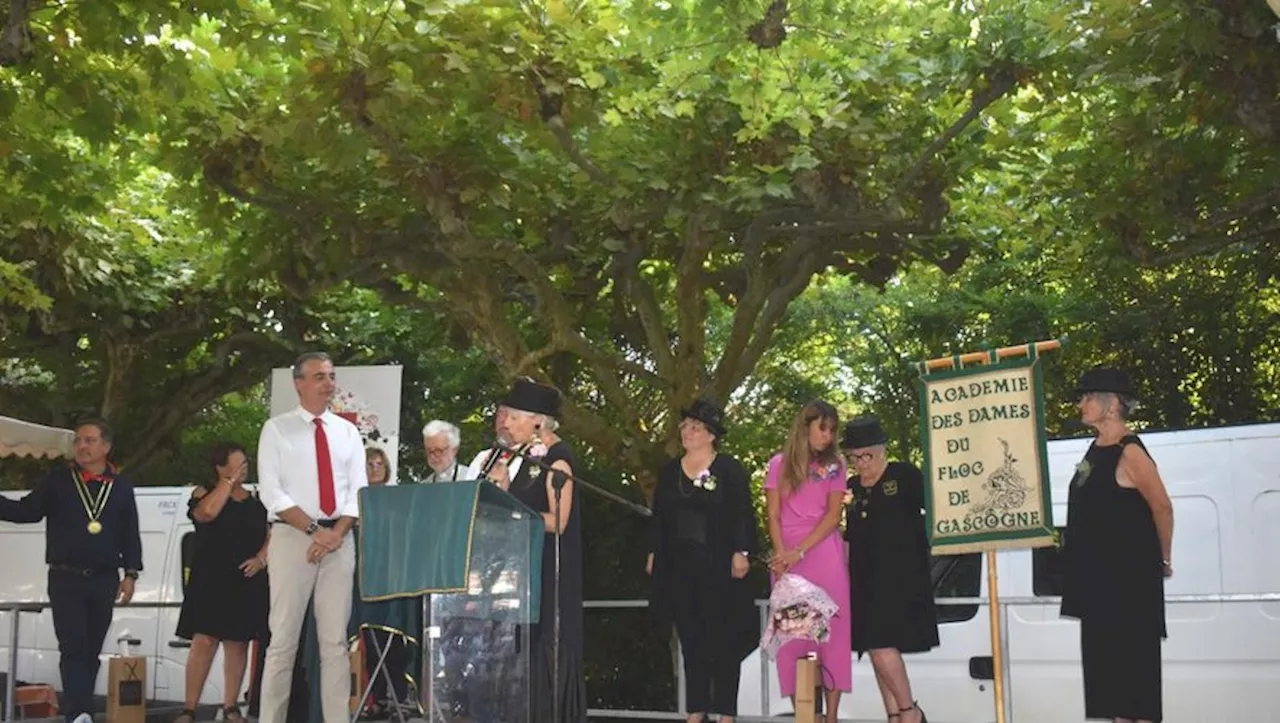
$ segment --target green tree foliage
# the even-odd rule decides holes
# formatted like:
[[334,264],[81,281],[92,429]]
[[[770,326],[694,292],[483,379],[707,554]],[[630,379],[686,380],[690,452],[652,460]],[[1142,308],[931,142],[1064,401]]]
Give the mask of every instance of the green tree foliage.
[[[793,302],[818,275],[834,274],[881,286],[912,262],[953,274],[970,254],[1008,244],[1117,255],[1155,265],[1226,246],[1258,248],[1274,242],[1276,65],[1265,62],[1267,11],[1256,3],[1174,4],[997,2],[949,6],[819,2],[546,3],[319,2],[9,4],[0,55],[7,163],[0,270],[8,331],[46,316],[36,345],[80,362],[83,381],[105,391],[80,402],[109,410],[162,407],[143,398],[123,406],[129,379],[183,379],[175,385],[147,384],[191,406],[135,423],[146,440],[172,439],[179,422],[212,399],[200,390],[243,388],[263,375],[262,362],[232,379],[228,360],[278,358],[280,351],[327,336],[305,307],[324,293],[371,289],[389,304],[427,308],[447,320],[451,346],[482,348],[502,377],[531,373],[569,390],[568,426],[602,456],[632,471],[652,470],[673,447],[674,411],[701,393],[761,401],[770,411],[799,392],[753,381]],[[48,315],[87,320],[94,312],[127,330],[107,332],[100,320],[54,335]],[[66,368],[57,374],[65,398],[79,397]],[[165,347],[139,320],[174,331]],[[98,303],[73,307],[59,283]],[[170,366],[162,370],[132,362],[141,355]]]

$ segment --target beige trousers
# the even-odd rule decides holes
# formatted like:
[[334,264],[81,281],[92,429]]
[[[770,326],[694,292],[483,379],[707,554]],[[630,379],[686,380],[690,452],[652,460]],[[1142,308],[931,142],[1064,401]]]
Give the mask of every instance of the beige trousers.
[[268,550],[270,598],[269,622],[271,637],[264,663],[259,722],[264,723],[286,723],[295,658],[307,606],[314,594],[314,609],[321,668],[321,704],[324,723],[349,723],[350,669],[348,654],[347,631],[351,609],[355,554],[352,533],[347,535],[341,548],[325,556],[318,565],[309,563],[305,557],[312,540],[304,533],[287,524],[275,524],[272,529]]

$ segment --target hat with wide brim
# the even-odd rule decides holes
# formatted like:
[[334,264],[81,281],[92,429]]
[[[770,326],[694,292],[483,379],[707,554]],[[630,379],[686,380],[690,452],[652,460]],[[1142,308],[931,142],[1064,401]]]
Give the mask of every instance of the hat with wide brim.
[[701,398],[693,402],[689,407],[680,410],[682,418],[694,419],[703,423],[714,434],[718,437],[724,436],[727,431],[724,425],[724,409],[707,398]]
[[1135,399],[1139,396],[1136,388],[1128,374],[1119,369],[1103,367],[1096,367],[1085,372],[1081,377],[1075,388],[1076,396],[1091,392],[1098,392],[1111,393]]
[[540,384],[526,377],[515,379],[512,389],[502,401],[500,405],[516,410],[558,418],[561,410],[561,397],[559,391],[553,387]]
[[849,421],[845,426],[844,433],[839,445],[843,449],[853,449],[877,446],[887,443],[889,437],[882,427],[878,418],[873,416],[864,416]]

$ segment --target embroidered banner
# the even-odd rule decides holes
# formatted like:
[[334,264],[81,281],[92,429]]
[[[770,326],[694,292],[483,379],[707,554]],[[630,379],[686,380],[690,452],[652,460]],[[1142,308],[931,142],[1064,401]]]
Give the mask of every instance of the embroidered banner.
[[[392,469],[391,483],[395,483],[398,466],[400,403],[402,367],[397,365],[381,366],[335,367],[336,390],[329,409],[352,422],[359,428],[366,447],[374,446],[384,450]],[[291,368],[273,369],[270,384],[270,415],[275,416],[298,407],[298,398],[293,384]]]
[[1043,402],[1042,379],[1038,356],[1031,350],[1031,356],[996,364],[980,365],[926,374],[920,377],[921,418],[926,480],[926,509],[933,554],[945,555],[1001,549],[1044,547],[1054,543]]

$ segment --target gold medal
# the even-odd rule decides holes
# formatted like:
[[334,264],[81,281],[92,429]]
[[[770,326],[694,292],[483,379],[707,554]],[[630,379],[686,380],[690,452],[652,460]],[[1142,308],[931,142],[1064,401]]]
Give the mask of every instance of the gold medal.
[[861,517],[864,519],[867,518],[867,513],[864,509],[861,513]]
[[113,484],[113,479],[109,478],[104,482],[95,498],[91,498],[87,485],[84,481],[78,469],[73,469],[73,475],[78,493],[88,520],[86,528],[90,535],[97,535],[101,533],[103,526],[99,519],[110,495]]

